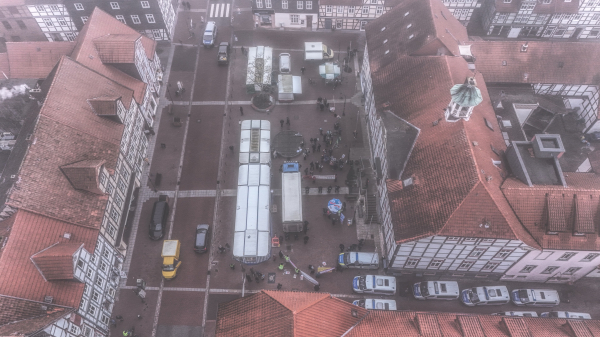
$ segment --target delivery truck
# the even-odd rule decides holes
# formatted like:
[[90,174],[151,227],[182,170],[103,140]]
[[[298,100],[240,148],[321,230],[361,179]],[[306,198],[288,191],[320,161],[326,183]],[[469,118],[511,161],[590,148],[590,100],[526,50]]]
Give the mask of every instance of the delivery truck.
[[175,279],[177,271],[181,264],[181,261],[179,260],[180,248],[180,240],[164,240],[163,247],[161,255],[163,259],[162,274],[165,279]]
[[301,182],[302,178],[299,169],[299,164],[296,162],[286,162],[283,164],[282,177],[282,219],[283,231],[296,233],[304,230],[303,216],[302,211],[302,199]]
[[326,60],[333,59],[334,55],[334,51],[321,42],[305,42],[305,60]]

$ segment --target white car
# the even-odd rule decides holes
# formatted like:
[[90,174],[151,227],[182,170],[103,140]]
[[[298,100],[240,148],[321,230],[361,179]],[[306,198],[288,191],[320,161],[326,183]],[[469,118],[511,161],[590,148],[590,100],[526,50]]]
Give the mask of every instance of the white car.
[[462,303],[468,306],[489,305],[501,305],[506,304],[510,302],[510,295],[508,290],[506,286],[485,286],[481,287],[477,287],[469,288],[462,290],[460,299]]
[[395,300],[379,299],[362,299],[353,301],[353,304],[369,310],[375,309],[376,310],[397,310],[396,302]]
[[589,313],[582,313],[563,311],[553,311],[549,312],[545,312],[541,313],[541,317],[550,318],[558,318],[577,319],[591,319],[591,317]]
[[494,313],[491,315],[502,316],[506,316],[525,317],[533,317],[537,318],[538,316],[537,312],[533,311],[509,311],[505,312],[500,312]]

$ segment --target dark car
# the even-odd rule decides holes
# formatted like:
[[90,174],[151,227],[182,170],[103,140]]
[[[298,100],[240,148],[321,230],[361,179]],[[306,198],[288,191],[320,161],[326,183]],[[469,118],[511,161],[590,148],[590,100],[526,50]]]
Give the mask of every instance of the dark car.
[[221,64],[228,64],[229,62],[229,43],[227,42],[221,42],[218,49],[218,63]]
[[196,234],[195,238],[194,251],[198,253],[203,253],[207,251],[209,235],[209,225],[205,224],[200,224],[202,225],[197,225]]
[[151,217],[149,229],[149,237],[153,240],[159,240],[164,237],[166,224],[167,224],[169,212],[168,198],[162,198],[157,201],[154,204]]

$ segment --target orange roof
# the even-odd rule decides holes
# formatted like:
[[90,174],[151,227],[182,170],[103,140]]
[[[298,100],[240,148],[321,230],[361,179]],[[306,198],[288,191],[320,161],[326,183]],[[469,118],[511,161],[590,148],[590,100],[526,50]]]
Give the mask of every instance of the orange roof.
[[84,245],[80,243],[58,242],[33,255],[31,260],[42,275],[46,281],[59,280],[73,280],[74,276],[74,254]]
[[102,36],[93,39],[94,44],[103,63],[135,63],[135,46],[136,40],[140,38],[140,33],[136,34],[114,34]]
[[7,42],[7,52],[9,63],[11,78],[46,78],[55,66],[62,56],[71,54],[75,46],[75,42],[45,42]]
[[[130,76],[118,69],[102,62],[101,56],[95,44],[95,38],[105,38],[110,35],[136,35],[141,39],[145,47],[150,44],[144,41],[144,37],[133,29],[123,24],[110,15],[96,7],[90,16],[88,21],[84,26],[78,36],[77,44],[71,55],[73,59],[87,67],[134,91],[134,96],[137,103],[142,104],[146,86],[144,82]],[[146,50],[147,56],[149,52],[154,56],[154,50],[150,51]],[[130,104],[126,104],[127,109]]]
[[[15,218],[9,239],[0,258],[0,270],[2,270],[2,277],[0,277],[0,289],[4,295],[39,301],[43,301],[45,296],[53,296],[54,304],[78,308],[85,284],[71,280],[56,280],[48,282],[44,279],[29,257],[57,243],[72,243],[83,244],[85,249],[94,252],[99,229],[93,229],[68,223],[21,209],[11,216]],[[65,233],[71,233],[70,240],[63,238]]]
[[0,336],[12,336],[31,335],[47,327],[59,319],[68,315],[77,309],[57,306],[39,301],[34,301],[6,296],[0,294],[0,308],[9,308],[12,310],[0,310]]
[[[333,297],[329,294],[320,293],[272,291],[263,290],[259,293],[248,297],[242,298],[220,305],[217,315],[216,336],[310,336],[314,337],[323,336],[340,336],[362,318],[366,314],[366,310]],[[353,309],[356,313],[353,317]]]

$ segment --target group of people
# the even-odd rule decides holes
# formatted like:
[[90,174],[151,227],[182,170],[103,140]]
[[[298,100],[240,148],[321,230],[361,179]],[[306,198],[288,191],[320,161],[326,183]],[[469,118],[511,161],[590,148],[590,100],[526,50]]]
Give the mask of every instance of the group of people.
[[355,250],[361,251],[364,244],[365,239],[359,239],[359,240],[358,244],[352,244],[346,248],[344,244],[339,244],[340,252],[344,252],[344,249],[346,249],[346,252],[355,251],[357,251]]

